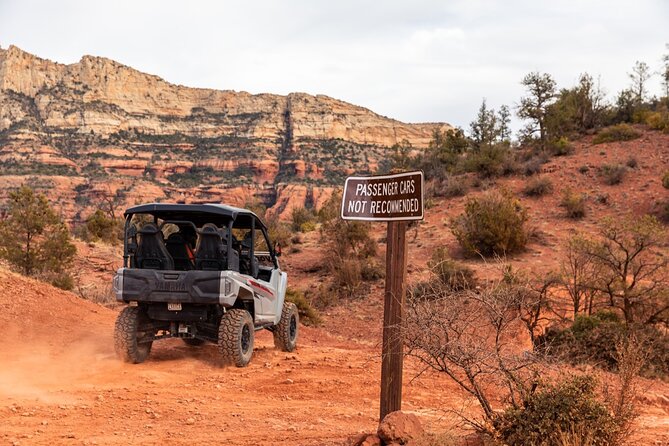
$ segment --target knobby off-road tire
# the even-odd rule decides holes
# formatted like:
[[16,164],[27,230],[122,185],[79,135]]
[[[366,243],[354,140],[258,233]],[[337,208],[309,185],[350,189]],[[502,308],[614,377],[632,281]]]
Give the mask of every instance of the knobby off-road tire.
[[297,306],[294,303],[284,302],[280,321],[273,330],[274,343],[276,347],[285,352],[291,352],[295,350],[297,342],[299,327],[299,318]]
[[231,309],[226,312],[221,319],[218,336],[218,347],[222,356],[224,363],[228,365],[233,364],[238,367],[245,367],[249,362],[253,354],[254,334],[254,326],[252,317],[248,311],[241,309]]
[[118,357],[125,362],[137,364],[146,360],[150,353],[153,341],[141,342],[143,337],[153,335],[143,330],[152,322],[140,307],[126,307],[121,312],[117,318],[115,325],[114,340],[115,351]]
[[201,346],[205,341],[201,339],[197,338],[182,338],[183,342],[188,345],[191,346]]

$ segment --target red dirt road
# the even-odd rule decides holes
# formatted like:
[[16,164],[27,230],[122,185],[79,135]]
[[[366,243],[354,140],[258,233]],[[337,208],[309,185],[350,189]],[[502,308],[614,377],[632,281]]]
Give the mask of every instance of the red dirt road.
[[[378,351],[380,298],[371,307],[365,304],[372,315],[351,318],[345,323],[337,324],[351,314],[362,314],[362,307],[331,312],[327,329],[302,327],[298,351],[288,354],[275,350],[270,332],[258,332],[255,354],[248,368],[221,367],[215,346],[189,347],[177,340],[158,342],[148,361],[139,365],[123,364],[114,357],[112,335],[116,312],[82,300],[73,295],[0,270],[0,281],[10,297],[21,292],[21,301],[0,297],[0,322],[11,329],[0,349],[0,415],[3,421],[0,431],[0,444],[23,445],[125,445],[129,444],[324,445],[346,444],[347,437],[357,433],[374,431],[377,425],[380,364]],[[462,434],[455,417],[446,409],[475,411],[474,404],[443,376],[428,373],[411,382],[419,369],[409,360],[405,365],[404,410],[416,413],[429,431]],[[643,382],[642,411],[634,444],[669,445],[669,385],[648,381]]]
[[[177,340],[157,342],[148,361],[139,365],[123,364],[114,357],[112,335],[115,312],[32,280],[28,280],[0,269],[0,281],[7,293],[0,300],[0,322],[10,328],[10,334],[0,346],[0,414],[3,419],[0,444],[40,445],[45,444],[219,444],[242,445],[319,445],[342,444],[351,434],[374,431],[377,425],[380,364],[376,343],[337,338],[321,329],[302,327],[298,351],[288,354],[275,350],[270,332],[257,332],[255,355],[247,368],[221,367],[215,346],[190,347]],[[404,408],[418,414],[430,428],[441,430],[449,424],[441,412],[429,408],[463,405],[459,392],[445,391],[446,381],[439,376],[406,385]]]

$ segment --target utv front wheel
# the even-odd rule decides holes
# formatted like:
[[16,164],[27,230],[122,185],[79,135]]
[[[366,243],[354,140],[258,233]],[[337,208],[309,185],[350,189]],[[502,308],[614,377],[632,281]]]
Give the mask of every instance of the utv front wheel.
[[280,321],[274,328],[273,332],[274,342],[275,346],[285,352],[291,352],[296,349],[299,324],[299,318],[297,306],[294,303],[284,302]]
[[254,327],[253,320],[248,311],[240,309],[231,309],[224,314],[219,325],[218,342],[219,349],[226,364],[233,364],[238,367],[245,367],[249,362],[253,353],[254,335]]
[[115,325],[114,340],[115,351],[118,357],[125,362],[137,364],[146,360],[151,350],[153,334],[149,329],[151,322],[145,312],[139,307],[126,307],[121,312],[117,318]]

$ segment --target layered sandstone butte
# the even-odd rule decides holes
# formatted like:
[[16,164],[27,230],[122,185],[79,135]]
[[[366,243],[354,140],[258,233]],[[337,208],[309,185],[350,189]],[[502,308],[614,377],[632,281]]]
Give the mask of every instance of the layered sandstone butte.
[[284,214],[293,207],[323,202],[332,186],[340,185],[347,174],[374,172],[393,144],[406,140],[418,148],[426,146],[436,128],[449,128],[445,123],[407,124],[378,115],[366,109],[324,96],[292,93],[287,96],[192,88],[175,85],[105,58],[85,56],[77,63],[65,65],[38,58],[14,46],[0,52],[0,200],[15,186],[27,184],[45,191],[70,220],[80,219],[102,204],[112,202],[119,207],[153,200],[195,202],[226,202],[239,205],[258,200]]

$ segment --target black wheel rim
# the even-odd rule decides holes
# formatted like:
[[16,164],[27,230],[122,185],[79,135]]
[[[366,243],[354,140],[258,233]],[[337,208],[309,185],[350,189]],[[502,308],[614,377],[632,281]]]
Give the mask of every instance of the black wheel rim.
[[249,327],[245,324],[242,329],[241,343],[241,347],[242,351],[244,354],[248,352],[250,345],[251,333]]
[[297,331],[297,321],[294,315],[292,315],[290,320],[289,329],[289,337],[292,342],[295,339]]

